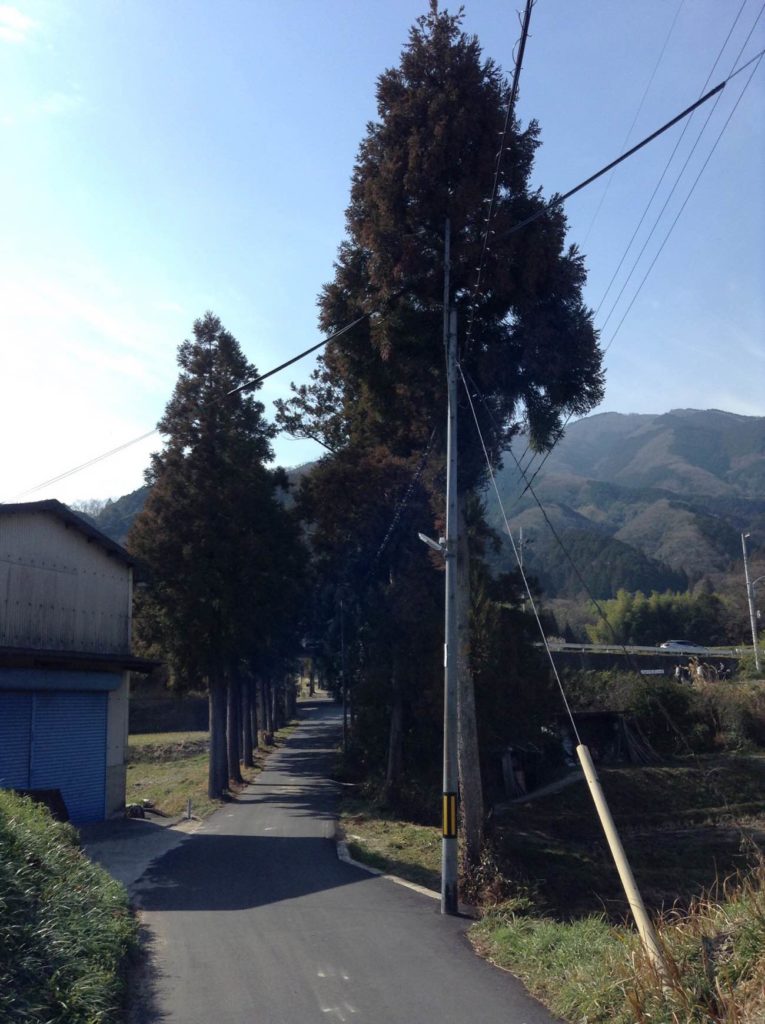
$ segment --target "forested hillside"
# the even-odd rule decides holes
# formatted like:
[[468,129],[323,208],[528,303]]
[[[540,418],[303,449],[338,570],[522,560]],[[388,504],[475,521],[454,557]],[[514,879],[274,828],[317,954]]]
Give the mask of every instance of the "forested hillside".
[[[531,492],[521,495],[525,486],[513,455],[506,455],[497,481],[515,537],[522,527],[524,565],[535,575],[547,597],[574,598],[586,592],[573,563],[596,598],[613,597],[619,589],[649,591],[684,590],[706,579],[718,583],[741,564],[740,531],[752,531],[751,553],[756,562],[765,537],[765,417],[748,417],[715,410],[674,410],[664,415],[597,414],[570,424],[565,435],[546,460],[532,486],[572,560],[565,557]],[[147,486],[106,505],[93,521],[116,541],[123,541],[148,492]],[[517,438],[512,450],[531,478],[543,459],[527,451],[525,438]],[[488,520],[501,534],[503,525],[492,495],[486,495]],[[513,557],[507,540],[494,558],[494,568],[507,567]],[[296,481],[306,473],[307,466],[289,472]]]
[[[570,424],[565,435],[546,460],[531,486],[544,509],[544,514],[530,491],[522,492],[544,458],[531,456],[523,437],[517,439],[497,481],[515,537],[523,530],[524,565],[535,575],[548,596],[574,597],[586,591],[572,561],[596,598],[612,597],[619,590],[681,590],[705,580],[715,581],[735,569],[741,558],[740,532],[752,531],[751,551],[755,558],[765,535],[765,419],[711,410],[675,410],[663,415],[598,414]],[[487,497],[488,517],[496,529],[502,524],[496,504]],[[494,564],[498,567],[513,557],[506,540]],[[554,536],[550,522],[572,558],[568,560]],[[523,478],[515,458],[527,473]]]

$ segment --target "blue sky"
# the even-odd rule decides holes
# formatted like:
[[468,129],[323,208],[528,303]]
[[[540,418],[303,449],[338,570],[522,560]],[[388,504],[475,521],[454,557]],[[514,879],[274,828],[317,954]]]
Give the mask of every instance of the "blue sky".
[[[176,349],[204,310],[213,309],[262,372],[318,341],[315,300],[342,238],[351,170],[367,121],[375,116],[375,77],[396,62],[412,21],[427,8],[425,0],[17,0],[0,4],[0,432],[0,500],[7,500],[154,427],[177,379]],[[660,413],[677,407],[720,408],[748,415],[765,415],[765,66],[758,67],[682,215],[607,354],[607,395],[599,411]],[[709,84],[727,77],[753,25],[737,67],[765,46],[765,16],[756,0],[648,0],[631,6],[614,0],[538,0],[533,12],[518,108],[520,120],[539,119],[543,141],[533,178],[547,193],[566,190],[621,152],[633,119],[632,144],[698,97],[737,14],[741,13]],[[712,106],[696,112],[634,247],[604,304],[600,301],[683,127],[676,128],[569,203],[570,236],[585,252],[590,275],[587,292],[606,345],[748,79],[745,71],[725,88],[642,259],[609,320],[605,317]],[[139,486],[156,437],[27,498],[116,497]],[[478,35],[485,53],[510,72],[522,0],[465,0],[465,29]],[[271,379],[259,394],[268,405],[311,372],[310,360]],[[276,445],[278,462],[293,466],[318,454],[312,445],[281,437]]]

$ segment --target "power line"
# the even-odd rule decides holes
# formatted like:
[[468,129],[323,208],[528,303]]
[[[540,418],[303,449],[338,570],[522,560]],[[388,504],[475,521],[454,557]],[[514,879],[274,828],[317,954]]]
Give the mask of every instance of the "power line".
[[387,531],[373,559],[364,581],[366,583],[372,576],[410,500],[416,486],[427,464],[437,432],[434,426],[414,474],[404,494],[395,506],[393,516]]
[[[668,31],[665,37],[664,42],[644,90],[631,124],[622,143],[622,150],[626,146],[631,136],[641,112],[648,94],[664,55],[681,11],[686,0],[680,0]],[[608,193],[612,179],[612,175],[607,181],[597,207],[594,212],[581,244],[584,247],[601,210]]]
[[[629,282],[681,179],[720,101],[721,94],[718,94],[697,137],[690,150],[639,252],[605,320],[601,325],[601,330],[605,328]],[[596,313],[601,307],[623,263],[648,212],[691,122],[689,117],[665,165],[664,169],[622,257],[597,308]],[[763,4],[732,65],[734,69],[748,43],[765,8]],[[736,22],[732,27],[716,61],[716,65]],[[707,82],[711,76],[714,67],[708,76]]]
[[[66,471],[39,484],[18,493],[12,497],[4,500],[0,504],[6,504],[59,482],[108,458],[119,453],[157,433],[160,428],[156,427],[149,431]],[[366,313],[291,359],[228,392],[227,397],[257,386],[264,380],[293,364],[345,334],[360,323],[374,314]]]
[[[765,54],[764,49],[729,77],[728,81],[750,66],[752,70],[701,167],[692,185],[630,301],[610,339],[604,348],[604,354],[610,349],[627,317],[674,229],[735,112],[750,84]],[[572,412],[566,419],[552,444],[547,450],[538,466],[516,501],[520,501],[540,472],[556,445],[563,436],[565,429],[572,417]],[[524,477],[532,462],[536,456],[532,456],[524,471]]]
[[[636,153],[718,93],[735,77],[761,58],[765,53],[763,49],[744,65],[687,108],[626,152],[564,194],[553,198],[534,214],[515,225],[502,235],[504,239],[516,233],[562,204],[569,198]],[[363,314],[331,335],[286,362],[232,390],[229,395],[250,388],[343,335],[364,320],[376,314],[373,312]],[[157,432],[155,428],[150,431],[65,472],[50,480],[19,493],[16,497],[21,497],[63,480],[135,444]]]
[[20,492],[11,498],[3,500],[0,504],[6,504],[13,501],[59,482],[112,456],[150,437],[158,431],[156,427],[151,430],[87,461],[39,484]]
[[554,675],[557,682],[570,723],[579,745],[582,741],[547,639],[539,615],[536,604],[532,595],[519,553],[516,546],[499,493],[493,468],[483,436],[469,389],[462,368],[458,362],[458,370],[464,386],[493,487],[505,526],[519,569],[520,574]]
[[563,204],[570,198],[648,145],[724,89],[730,81],[765,54],[764,50],[757,54],[748,62],[674,117],[630,149],[563,194],[556,196],[534,213],[503,233],[502,238],[507,238],[521,230]]
[[[765,52],[765,50],[757,54],[753,58],[740,68],[730,73],[726,79],[716,85],[713,89],[699,97],[696,102],[688,107],[636,145],[616,159],[577,185],[561,196],[555,197],[547,203],[537,212],[507,231],[503,237],[507,238],[514,233],[538,219],[557,206],[561,205],[569,198],[602,176],[632,155],[633,155],[649,143],[657,138],[671,127],[690,115],[702,105],[714,96],[719,95],[729,82],[753,63],[761,58]],[[534,479],[548,457],[554,447],[563,435],[566,426],[570,420],[573,414],[570,414],[564,423],[561,429],[555,439],[553,444],[545,454],[540,465],[534,474]],[[738,14],[736,20],[731,28],[720,52],[721,53],[728,41],[738,19]],[[738,60],[754,29],[754,24],[748,36],[739,53]],[[530,441],[520,458],[521,465],[523,460],[530,449]],[[527,464],[526,469],[530,467],[536,457],[536,453],[533,453]],[[718,56],[712,69],[707,77],[707,83],[719,60],[720,54]],[[637,292],[631,301],[629,309],[633,305],[637,296]],[[619,264],[619,268],[626,256],[626,251]],[[518,500],[527,492],[525,487]],[[608,348],[612,344],[616,333],[609,343]],[[641,287],[645,280],[645,277],[640,286]],[[679,145],[679,140],[675,148]],[[686,131],[684,127],[683,134]],[[741,10],[738,11],[740,16]],[[755,26],[757,20],[755,18]],[[635,234],[639,228],[639,224]],[[629,244],[631,245],[632,239]],[[663,178],[663,174],[660,183]],[[645,212],[647,213],[647,208]],[[653,197],[652,195],[651,202]],[[622,323],[624,318],[623,316]]]
[[489,236],[491,232],[491,221],[493,216],[498,190],[502,159],[506,149],[505,145],[508,127],[512,128],[514,112],[518,94],[520,77],[529,29],[531,13],[535,0],[527,0],[523,18],[511,89],[507,106],[497,154],[491,194],[487,201],[488,205],[485,229],[479,263],[476,269],[476,279],[473,290],[472,301],[468,313],[468,320],[465,345],[466,350],[471,345],[474,321],[476,300],[480,289],[481,279],[488,247]]
[[638,287],[606,347],[604,351],[608,351],[632,307],[646,280],[652,270],[694,191],[715,150],[758,68],[765,52],[759,54],[747,80],[701,167],[689,191],[644,275]]
[[274,368],[233,389],[226,394],[230,396],[259,385],[263,381],[321,348],[340,337],[365,320],[371,317],[373,313],[364,313],[351,322],[318,343],[305,350],[296,356]]

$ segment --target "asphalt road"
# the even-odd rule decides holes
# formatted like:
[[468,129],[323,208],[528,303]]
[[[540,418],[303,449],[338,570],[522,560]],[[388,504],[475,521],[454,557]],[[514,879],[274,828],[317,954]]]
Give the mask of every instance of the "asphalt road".
[[441,916],[435,900],[338,860],[333,835],[337,788],[325,775],[339,732],[339,715],[333,704],[319,702],[302,706],[304,722],[237,802],[221,809],[178,846],[157,859],[131,890],[150,933],[155,972],[149,1020],[180,1024],[463,1024],[551,1024],[555,1018],[526,994],[519,981],[475,956],[465,935],[469,921]]

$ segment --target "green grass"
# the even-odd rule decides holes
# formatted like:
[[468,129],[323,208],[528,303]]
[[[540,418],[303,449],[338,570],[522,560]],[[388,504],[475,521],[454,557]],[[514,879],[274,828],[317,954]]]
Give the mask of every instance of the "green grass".
[[438,890],[440,885],[441,831],[437,828],[417,825],[387,817],[381,817],[378,812],[358,801],[346,800],[343,805],[340,821],[352,857],[379,870],[393,874],[429,888]]
[[8,791],[0,791],[0,1021],[30,1024],[112,1024],[119,1019],[123,1003],[126,963],[136,948],[136,924],[129,912],[125,890],[79,850],[74,828],[52,821],[48,810]]

